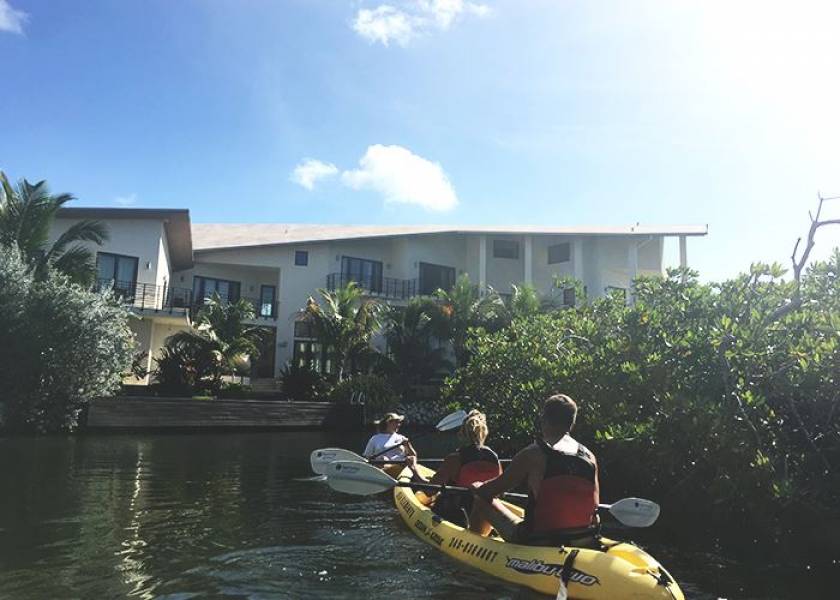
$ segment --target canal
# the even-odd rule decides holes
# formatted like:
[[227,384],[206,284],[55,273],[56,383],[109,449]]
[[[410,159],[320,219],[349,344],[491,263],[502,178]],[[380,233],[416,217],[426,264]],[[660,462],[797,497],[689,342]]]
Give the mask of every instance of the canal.
[[[327,445],[361,449],[367,436],[362,433],[285,432],[281,433],[96,435],[92,436],[0,439],[0,598],[20,599],[129,597],[179,599],[226,596],[233,598],[420,598],[540,598],[531,592],[495,582],[436,553],[406,530],[397,514],[383,497],[356,497],[339,494],[318,483],[296,480],[310,475],[308,460],[310,450]],[[657,541],[655,529],[634,536],[676,576],[689,599],[771,599],[820,597],[830,581],[812,573],[782,573],[776,568],[740,565],[708,553],[684,550]],[[422,453],[439,455],[455,441],[439,438],[419,447]]]

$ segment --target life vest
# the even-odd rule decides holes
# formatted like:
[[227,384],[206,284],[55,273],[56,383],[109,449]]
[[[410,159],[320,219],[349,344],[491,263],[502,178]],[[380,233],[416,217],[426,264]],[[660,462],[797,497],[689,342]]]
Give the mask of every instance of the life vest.
[[471,445],[462,447],[458,451],[460,458],[460,469],[455,481],[456,486],[468,486],[476,482],[484,482],[499,476],[502,472],[500,462],[496,453],[488,447]]
[[560,445],[560,450],[541,440],[536,443],[545,455],[545,471],[540,486],[538,496],[534,497],[533,492],[529,493],[529,501],[526,511],[526,519],[531,533],[544,533],[565,530],[585,529],[592,525],[599,501],[596,483],[597,469],[594,457],[587,448],[568,437]]

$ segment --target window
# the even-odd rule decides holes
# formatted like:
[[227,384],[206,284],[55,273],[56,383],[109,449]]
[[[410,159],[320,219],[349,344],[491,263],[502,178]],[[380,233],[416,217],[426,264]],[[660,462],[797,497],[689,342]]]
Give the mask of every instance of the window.
[[297,250],[295,253],[295,260],[294,264],[297,266],[308,266],[308,251]]
[[260,302],[260,311],[259,313],[261,317],[265,317],[272,318],[276,316],[275,310],[276,292],[276,286],[272,285],[261,285]]
[[627,295],[627,291],[625,288],[612,286],[606,286],[605,289],[606,296],[610,296],[617,295],[626,301]]
[[379,261],[342,256],[342,262],[341,273],[342,284],[352,281],[356,282],[363,288],[372,292],[377,293],[382,291],[382,263]]
[[552,264],[569,262],[571,257],[571,247],[569,242],[548,246],[548,264]]
[[97,279],[100,287],[111,287],[122,295],[133,295],[136,284],[138,269],[138,258],[134,257],[102,252],[97,252]]
[[448,291],[455,285],[455,269],[451,267],[420,262],[419,265],[419,291],[420,295],[433,295],[439,288]]
[[311,323],[305,320],[299,320],[294,323],[294,335],[292,365],[301,368],[308,368],[319,373],[332,373],[333,363],[329,347],[324,347],[317,339]]
[[299,320],[294,323],[294,338],[314,338],[316,337],[312,323],[307,320]]
[[563,305],[566,306],[571,306],[569,307],[575,306],[576,300],[575,296],[576,296],[574,288],[565,288],[563,291]]
[[519,243],[515,241],[503,240],[493,240],[493,254],[494,258],[517,259],[519,258]]
[[194,300],[197,302],[202,302],[216,293],[224,300],[231,301],[235,301],[239,299],[240,295],[240,282],[199,276],[195,276],[193,288]]

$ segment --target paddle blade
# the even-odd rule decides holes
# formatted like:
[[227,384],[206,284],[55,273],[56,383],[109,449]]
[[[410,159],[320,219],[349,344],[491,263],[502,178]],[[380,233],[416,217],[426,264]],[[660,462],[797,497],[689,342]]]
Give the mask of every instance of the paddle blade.
[[463,423],[467,416],[467,413],[463,410],[459,410],[446,416],[436,425],[436,429],[441,432],[448,431],[459,428]]
[[625,498],[609,506],[609,512],[622,524],[629,527],[647,527],[652,525],[657,519],[660,513],[660,508],[658,504],[649,500],[637,498]]
[[355,461],[337,461],[326,466],[327,484],[334,490],[355,495],[368,495],[387,491],[397,485],[397,481],[381,470],[369,464]]
[[313,472],[319,475],[325,474],[329,464],[336,461],[353,461],[366,462],[363,457],[348,450],[337,448],[323,448],[314,450],[310,456],[310,462]]

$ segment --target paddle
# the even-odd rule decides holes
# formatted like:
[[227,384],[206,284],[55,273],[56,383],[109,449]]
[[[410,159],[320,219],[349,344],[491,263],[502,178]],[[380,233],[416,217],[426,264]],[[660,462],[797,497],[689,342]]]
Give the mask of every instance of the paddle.
[[[398,487],[408,487],[421,490],[440,491],[445,488],[449,492],[472,493],[472,489],[454,486],[448,486],[419,482],[398,481],[383,471],[369,464],[356,461],[336,461],[327,466],[326,472],[328,486],[337,491],[358,495],[368,495],[383,492]],[[599,504],[599,510],[606,510],[623,525],[630,527],[648,527],[656,521],[660,512],[660,507],[650,500],[635,498],[626,498],[611,504]],[[527,498],[526,494],[506,493],[504,497]]]
[[[310,462],[313,472],[319,474],[323,474],[330,463],[341,460],[344,461],[369,462],[379,465],[404,464],[405,460],[387,461],[370,461],[362,456],[348,450],[339,448],[326,448],[313,451],[310,456]],[[418,459],[419,463],[442,463],[444,459],[438,458]],[[502,463],[510,462],[510,459],[500,459]]]

